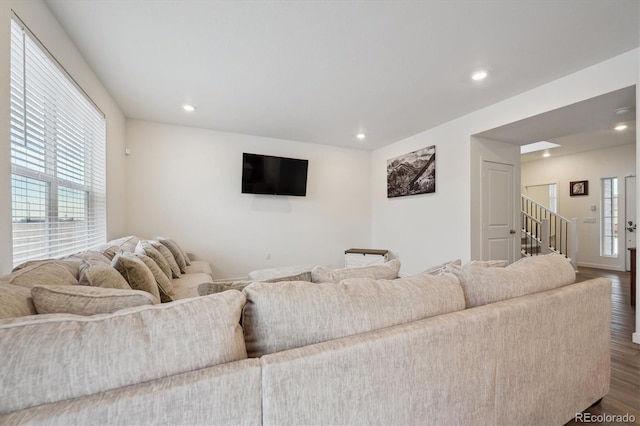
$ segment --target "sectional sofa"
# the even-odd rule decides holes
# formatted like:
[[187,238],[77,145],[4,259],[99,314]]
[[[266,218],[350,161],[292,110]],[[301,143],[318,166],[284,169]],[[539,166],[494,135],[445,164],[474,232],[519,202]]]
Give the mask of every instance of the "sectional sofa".
[[[207,273],[189,281],[188,290],[180,289],[185,298],[175,297],[184,276],[173,280],[174,300],[159,303],[155,294],[149,302],[100,314],[38,313],[35,307],[0,308],[1,379],[0,424],[157,424],[188,425],[237,424],[395,424],[445,425],[476,424],[563,424],[608,393],[610,374],[610,282],[604,278],[577,283],[570,262],[558,255],[528,257],[507,266],[453,262],[428,269],[421,274],[393,279],[384,278],[395,265],[382,265],[387,269],[358,270],[351,279],[349,270],[321,272],[327,282],[294,281],[260,282],[220,285]],[[15,291],[18,270],[0,280],[2,300],[43,305],[36,292]],[[191,297],[197,287],[204,296]],[[85,301],[84,307],[101,306]],[[48,271],[49,283],[57,281]],[[146,291],[128,289],[133,295]]]

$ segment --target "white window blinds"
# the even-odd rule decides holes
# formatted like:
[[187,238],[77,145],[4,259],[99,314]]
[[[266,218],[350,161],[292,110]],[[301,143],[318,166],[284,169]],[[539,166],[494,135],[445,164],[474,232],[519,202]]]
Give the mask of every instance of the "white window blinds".
[[30,33],[21,22],[13,17],[11,32],[11,109],[10,126],[12,172],[11,179],[12,194],[13,254],[14,265],[30,259],[62,256],[95,246],[106,241],[105,150],[106,141],[104,115]]

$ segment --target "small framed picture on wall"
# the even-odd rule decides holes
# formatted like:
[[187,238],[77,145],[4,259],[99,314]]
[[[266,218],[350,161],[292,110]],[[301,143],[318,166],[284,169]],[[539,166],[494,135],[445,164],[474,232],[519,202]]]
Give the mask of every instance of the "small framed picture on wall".
[[584,180],[580,181],[574,181],[570,182],[570,196],[579,196],[588,195],[588,182],[587,180]]

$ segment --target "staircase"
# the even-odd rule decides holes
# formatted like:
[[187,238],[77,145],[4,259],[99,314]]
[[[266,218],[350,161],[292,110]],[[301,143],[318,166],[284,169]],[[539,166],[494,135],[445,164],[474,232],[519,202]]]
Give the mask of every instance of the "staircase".
[[530,256],[554,252],[566,256],[571,262],[573,266],[577,271],[577,250],[578,246],[577,235],[577,219],[567,219],[557,214],[526,196],[521,195],[521,252],[523,256]]

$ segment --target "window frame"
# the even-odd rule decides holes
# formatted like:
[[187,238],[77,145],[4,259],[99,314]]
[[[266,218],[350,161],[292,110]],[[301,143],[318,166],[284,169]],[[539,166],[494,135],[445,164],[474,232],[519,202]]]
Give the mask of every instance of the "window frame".
[[[601,179],[601,194],[600,201],[601,205],[600,214],[601,223],[600,232],[600,255],[603,257],[617,258],[619,254],[619,234],[618,230],[619,224],[619,203],[620,199],[619,188],[619,179],[616,177],[605,177]],[[611,187],[610,196],[607,195],[607,184]],[[609,237],[611,243],[606,243]]]
[[[13,234],[13,266],[28,260],[43,257],[57,257],[87,249],[106,241],[106,116],[95,103],[13,11],[11,25],[11,103],[10,116],[11,214]],[[19,188],[14,177],[41,182],[46,189],[40,193],[45,197],[44,221],[31,220],[27,189],[22,196],[15,195]],[[61,217],[65,209],[74,213],[70,217]],[[39,228],[22,225],[40,222]],[[68,194],[65,201],[65,189]]]

